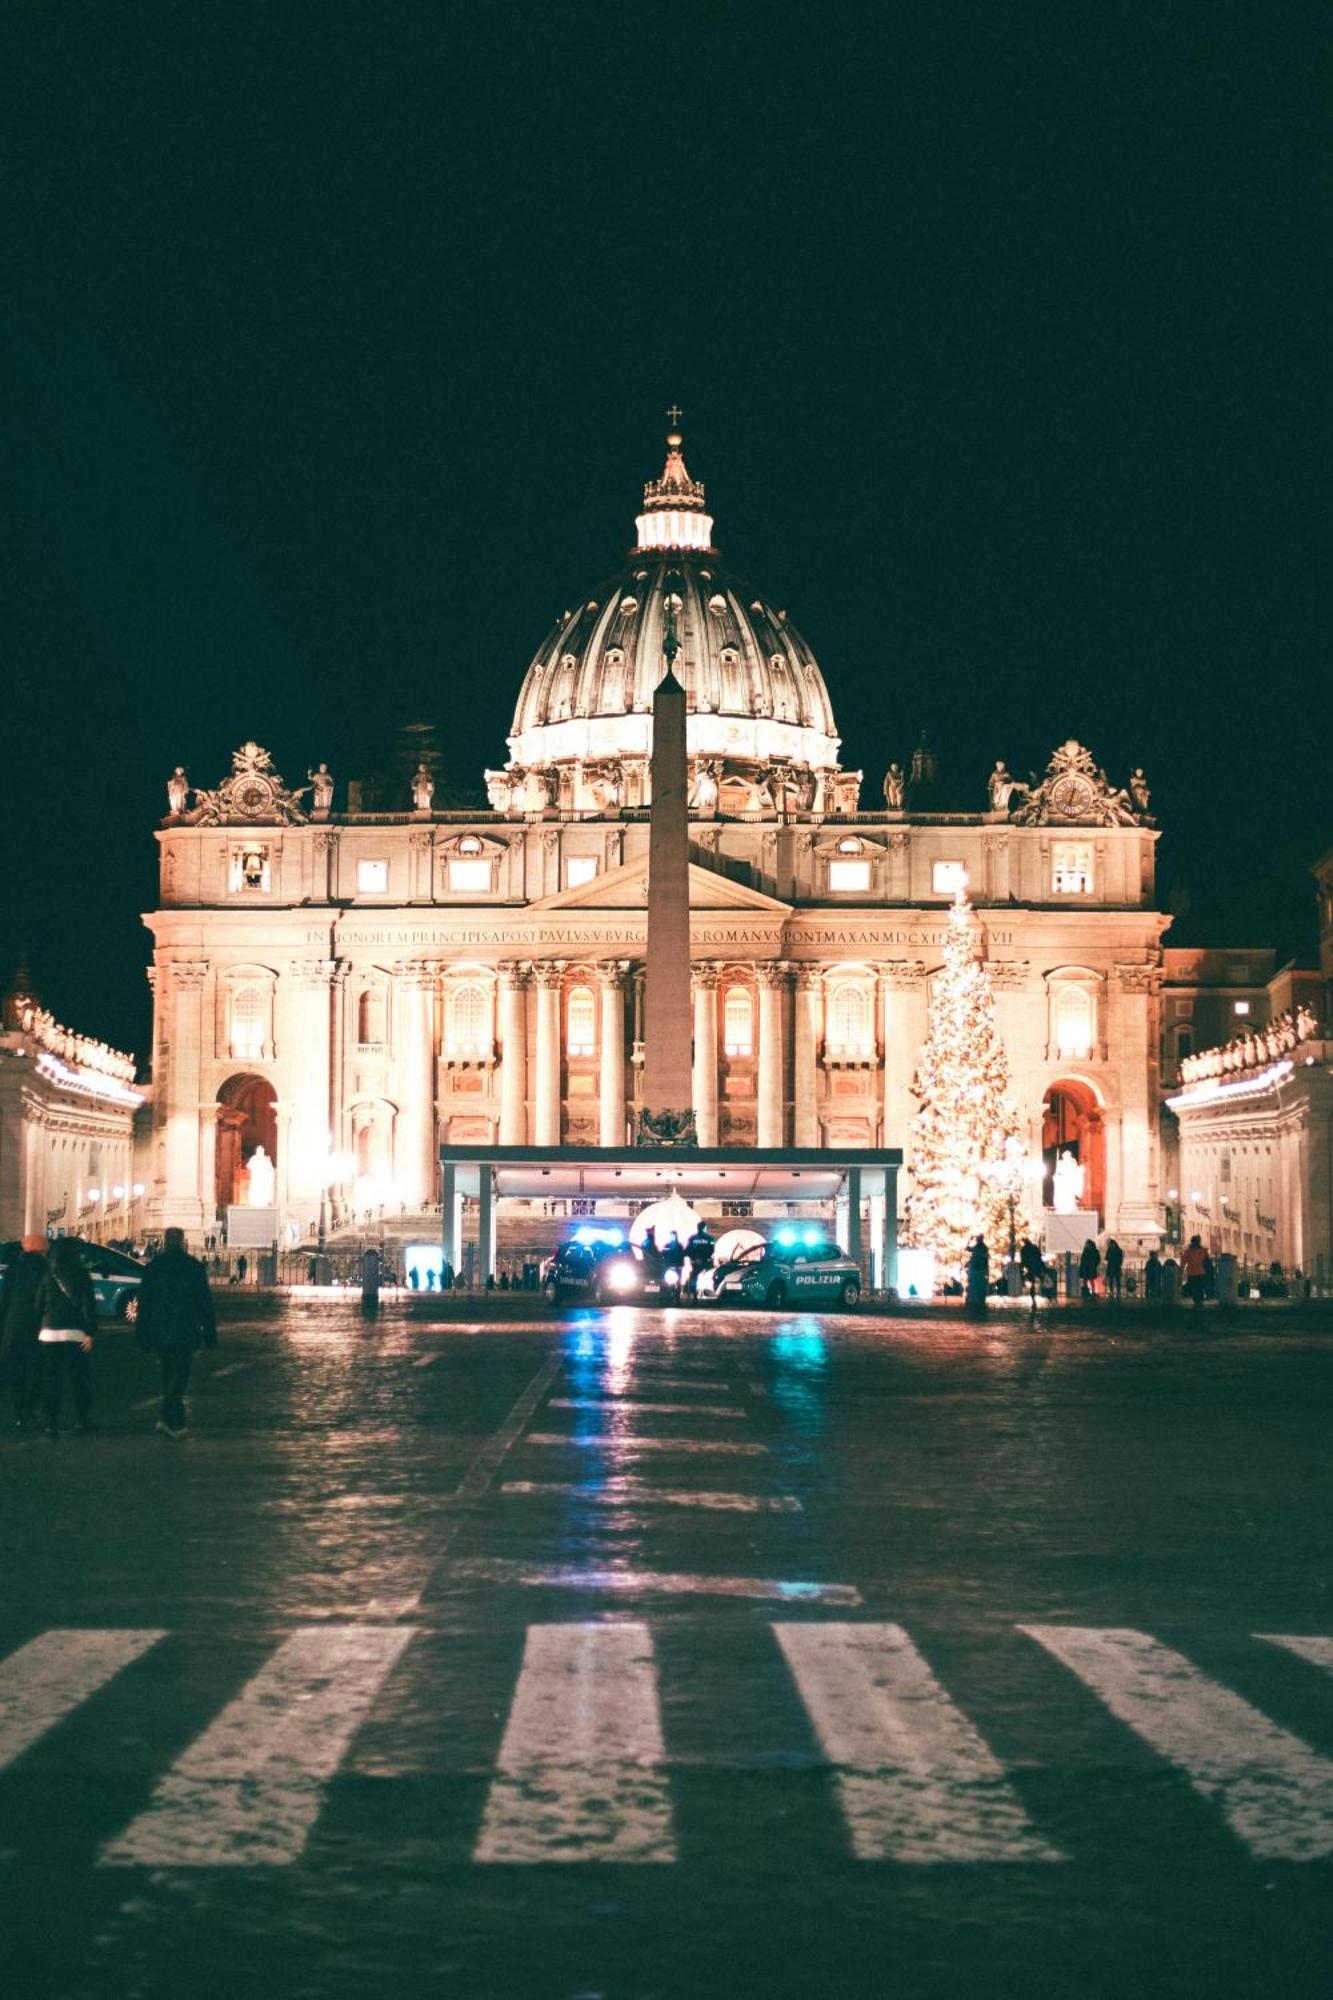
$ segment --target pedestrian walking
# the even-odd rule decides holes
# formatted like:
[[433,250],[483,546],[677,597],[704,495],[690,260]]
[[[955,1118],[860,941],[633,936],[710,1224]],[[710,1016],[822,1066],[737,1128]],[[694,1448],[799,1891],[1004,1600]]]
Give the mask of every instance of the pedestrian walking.
[[96,1430],[91,1418],[91,1356],[98,1318],[92,1284],[76,1243],[64,1237],[52,1244],[37,1296],[41,1385],[48,1439],[57,1440],[66,1379],[70,1381],[77,1430],[85,1432]]
[[155,1429],[173,1440],[185,1435],[186,1418],[184,1401],[194,1357],[200,1346],[215,1347],[217,1343],[215,1316],[205,1267],[185,1250],[184,1230],[175,1227],[165,1230],[164,1247],[148,1267],[139,1290],[138,1341],[143,1350],[157,1353],[161,1365],[162,1403]]
[[988,1308],[989,1276],[989,1252],[984,1238],[979,1234],[969,1247],[967,1262],[966,1306],[969,1314],[976,1316],[984,1314]]
[[1023,1281],[1027,1287],[1034,1310],[1038,1293],[1044,1279],[1044,1263],[1038,1246],[1029,1238],[1025,1237],[1020,1247],[1019,1260]]
[[1144,1272],[1144,1286],[1145,1298],[1150,1301],[1159,1301],[1162,1295],[1163,1281],[1163,1264],[1158,1252],[1154,1247],[1150,1252],[1146,1261]]
[[1086,1300],[1096,1300],[1096,1283],[1101,1263],[1101,1258],[1095,1241],[1089,1237],[1085,1242],[1079,1261],[1079,1272],[1082,1298]]
[[1124,1260],[1124,1250],[1113,1237],[1107,1240],[1104,1259],[1106,1295],[1119,1300],[1122,1294],[1122,1279]]
[[16,1428],[27,1431],[35,1419],[40,1401],[39,1360],[40,1290],[47,1273],[44,1236],[26,1235],[7,1267],[0,1316],[0,1379],[8,1384]]
[[1202,1245],[1200,1236],[1196,1234],[1191,1239],[1183,1254],[1180,1267],[1185,1294],[1191,1299],[1196,1309],[1201,1309],[1207,1285],[1209,1259]]

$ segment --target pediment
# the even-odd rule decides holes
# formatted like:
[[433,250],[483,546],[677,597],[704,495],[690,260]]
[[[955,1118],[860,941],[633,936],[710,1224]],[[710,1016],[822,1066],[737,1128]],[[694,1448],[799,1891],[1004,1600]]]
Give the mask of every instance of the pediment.
[[[528,905],[532,912],[599,910],[642,911],[647,905],[648,863],[646,857],[597,874],[591,881]],[[790,915],[792,906],[692,862],[688,865],[690,910],[694,911],[716,910],[739,911],[781,919]]]

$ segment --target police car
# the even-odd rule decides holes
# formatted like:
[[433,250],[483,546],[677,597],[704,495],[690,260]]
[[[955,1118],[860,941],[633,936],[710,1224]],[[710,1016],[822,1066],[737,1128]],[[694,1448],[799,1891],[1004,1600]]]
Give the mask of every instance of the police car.
[[[91,1279],[99,1319],[115,1319],[131,1323],[137,1319],[139,1304],[138,1293],[147,1265],[125,1253],[80,1239],[73,1239]],[[7,1263],[18,1254],[20,1246],[15,1242],[0,1245],[0,1254]]]
[[622,1234],[581,1229],[573,1239],[562,1244],[543,1267],[541,1286],[544,1297],[553,1305],[567,1298],[582,1298],[602,1305],[640,1299],[647,1290],[657,1291],[656,1281],[649,1283],[644,1263]]
[[850,1309],[858,1304],[863,1283],[858,1265],[818,1228],[778,1229],[771,1239],[742,1248],[735,1257],[700,1275],[698,1297],[718,1303],[764,1305],[780,1310],[795,1304],[828,1304]]

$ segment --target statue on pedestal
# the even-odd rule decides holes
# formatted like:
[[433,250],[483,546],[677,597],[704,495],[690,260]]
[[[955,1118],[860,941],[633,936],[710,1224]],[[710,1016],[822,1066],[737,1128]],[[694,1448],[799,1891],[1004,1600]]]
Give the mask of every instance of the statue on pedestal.
[[892,811],[902,811],[904,802],[905,777],[902,767],[898,762],[892,762],[886,772],[883,782],[883,792],[886,809]]
[[269,1208],[273,1206],[275,1186],[275,1168],[263,1145],[258,1144],[248,1163],[247,1205],[253,1208]]
[[170,815],[181,818],[187,810],[189,787],[184,767],[178,765],[169,778],[166,785]]
[[1135,767],[1131,775],[1128,788],[1130,797],[1136,810],[1145,817],[1149,814],[1150,798],[1150,790],[1142,767]]
[[1008,771],[1004,759],[998,759],[988,779],[988,791],[991,811],[1008,813],[1014,794],[1028,795],[1029,788],[1015,779]]
[[593,797],[599,809],[606,812],[614,812],[620,809],[623,796],[623,773],[621,765],[615,760],[609,761],[589,771],[589,782]]
[[1079,1210],[1085,1183],[1085,1170],[1066,1148],[1059,1153],[1054,1171],[1052,1203],[1054,1211],[1061,1214],[1073,1214]]
[[307,775],[312,791],[312,805],[315,812],[327,814],[331,807],[334,788],[334,781],[325,762],[321,762],[316,770],[308,770]]
[[412,795],[414,809],[420,812],[427,812],[431,810],[435,788],[435,782],[427,764],[423,761],[418,766],[412,780]]

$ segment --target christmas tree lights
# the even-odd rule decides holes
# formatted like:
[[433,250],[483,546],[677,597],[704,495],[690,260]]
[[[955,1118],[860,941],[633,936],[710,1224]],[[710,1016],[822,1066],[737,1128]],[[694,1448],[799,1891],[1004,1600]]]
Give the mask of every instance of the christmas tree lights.
[[962,1278],[969,1243],[980,1233],[989,1246],[993,1268],[1007,1256],[1009,1244],[1009,1201],[1002,1177],[994,1169],[1006,1156],[1006,1142],[1018,1136],[1019,1122],[1011,1099],[1008,1059],[996,1024],[993,994],[986,966],[980,957],[966,885],[959,886],[949,916],[944,965],[932,988],[928,1027],[912,1089],[921,1106],[913,1125],[912,1156],[913,1186],[905,1233],[912,1244],[934,1249],[941,1275]]

